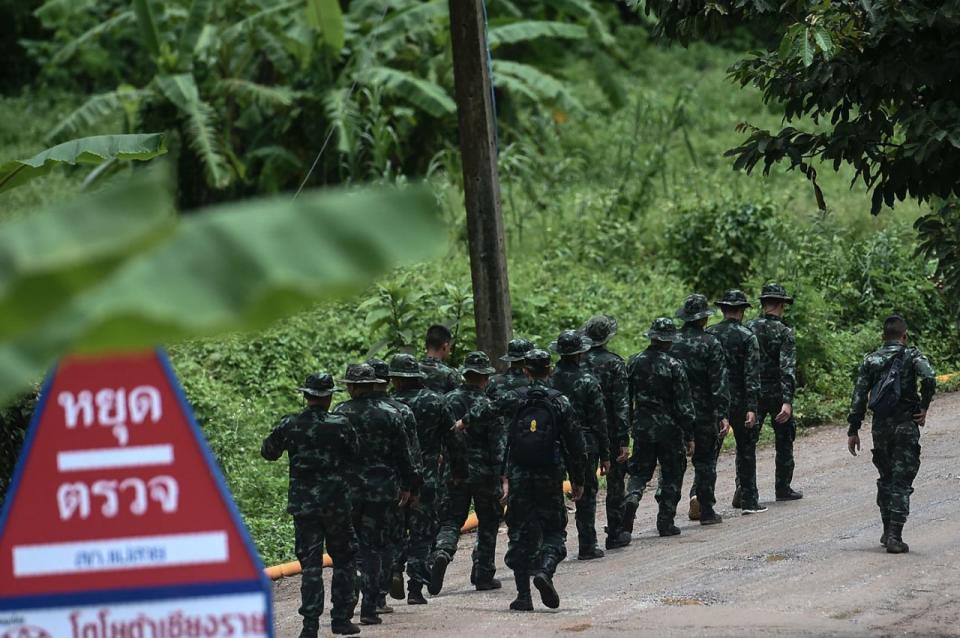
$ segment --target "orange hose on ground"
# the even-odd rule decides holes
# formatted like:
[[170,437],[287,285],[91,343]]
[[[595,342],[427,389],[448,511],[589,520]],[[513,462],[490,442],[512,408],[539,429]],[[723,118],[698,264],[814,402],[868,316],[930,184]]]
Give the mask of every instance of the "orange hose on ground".
[[956,377],[959,373],[951,373],[949,374],[945,374],[937,376],[937,381],[940,383],[944,383],[949,381]]

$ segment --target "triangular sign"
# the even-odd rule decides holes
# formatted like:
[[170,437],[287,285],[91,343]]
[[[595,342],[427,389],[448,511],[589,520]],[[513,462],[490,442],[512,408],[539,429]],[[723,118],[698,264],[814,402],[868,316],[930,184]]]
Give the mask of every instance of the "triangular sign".
[[168,360],[162,352],[149,351],[101,357],[68,357],[59,364],[43,388],[0,519],[0,638],[106,638],[110,636],[273,636],[269,586],[257,554]]

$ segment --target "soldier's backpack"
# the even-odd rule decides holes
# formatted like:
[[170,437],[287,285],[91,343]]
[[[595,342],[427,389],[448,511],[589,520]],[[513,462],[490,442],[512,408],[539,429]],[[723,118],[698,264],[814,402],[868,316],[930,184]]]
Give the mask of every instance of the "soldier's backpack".
[[894,414],[900,402],[901,392],[901,374],[906,355],[906,347],[902,352],[895,356],[887,370],[876,382],[870,392],[870,399],[868,406],[873,412],[875,418],[883,419]]
[[510,462],[518,467],[535,470],[556,467],[559,461],[559,433],[556,409],[547,392],[537,387],[522,394],[519,408],[510,426],[509,434]]

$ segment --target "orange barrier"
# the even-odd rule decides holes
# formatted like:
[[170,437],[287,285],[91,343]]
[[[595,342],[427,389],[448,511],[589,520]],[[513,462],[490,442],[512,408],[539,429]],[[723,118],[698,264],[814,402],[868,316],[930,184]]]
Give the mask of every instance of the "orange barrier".
[[952,373],[948,374],[939,375],[937,378],[938,383],[945,383],[957,377],[959,373]]

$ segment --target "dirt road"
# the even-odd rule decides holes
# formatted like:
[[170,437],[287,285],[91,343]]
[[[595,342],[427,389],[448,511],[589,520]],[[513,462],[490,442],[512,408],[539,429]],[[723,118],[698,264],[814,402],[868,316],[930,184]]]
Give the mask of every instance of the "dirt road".
[[[498,565],[505,589],[495,592],[474,592],[468,583],[473,535],[466,536],[448,572],[446,589],[425,608],[392,602],[396,609],[379,627],[363,628],[363,636],[550,636],[848,636],[960,636],[960,392],[935,400],[922,441],[922,466],[915,484],[911,517],[904,535],[912,548],[908,555],[890,556],[879,547],[880,523],[875,501],[875,471],[870,461],[868,431],[864,432],[865,453],[854,459],[845,450],[845,429],[837,426],[819,428],[797,441],[797,486],[807,497],[798,503],[769,503],[768,513],[744,518],[729,506],[733,485],[733,455],[721,457],[717,495],[725,524],[706,528],[681,518],[682,536],[663,540],[655,534],[655,502],[647,496],[642,503],[632,545],[592,562],[576,561],[576,531],[571,517],[568,540],[569,559],[560,566],[555,582],[562,599],[560,610],[545,610],[535,595],[536,613],[507,612],[514,593],[511,573],[501,563],[507,537],[501,529]],[[298,632],[298,579],[287,579],[274,586],[279,637],[295,637]],[[772,500],[773,449],[761,450],[759,469],[761,500]]]

